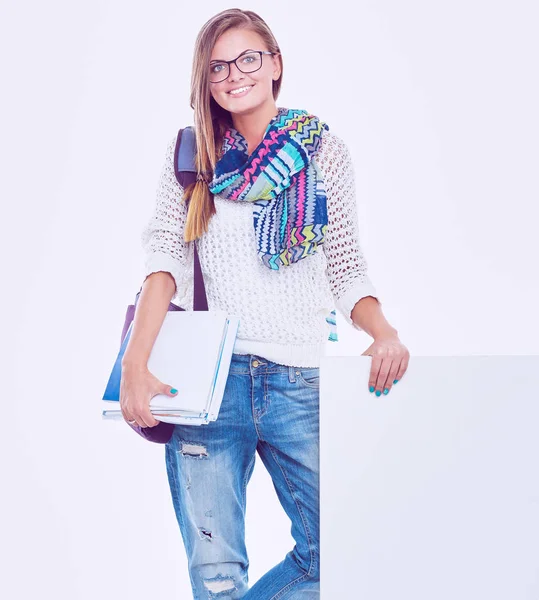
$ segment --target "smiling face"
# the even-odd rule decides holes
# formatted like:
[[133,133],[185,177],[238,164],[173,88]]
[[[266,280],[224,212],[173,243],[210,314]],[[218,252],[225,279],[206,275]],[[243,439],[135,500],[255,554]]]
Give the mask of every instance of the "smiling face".
[[[247,73],[241,72],[234,63],[230,63],[230,71],[228,77],[219,83],[209,83],[211,94],[215,101],[225,110],[238,115],[250,113],[268,103],[274,104],[273,91],[273,81],[279,78],[281,71],[278,57],[271,55],[265,54],[261,56],[262,62],[261,68],[255,72]],[[241,28],[234,28],[228,30],[219,37],[214,46],[211,55],[208,70],[213,69],[214,73],[223,67],[216,67],[214,61],[235,59],[247,50],[269,50],[260,35],[252,30]],[[249,89],[237,95],[230,94],[230,90],[249,86]],[[245,57],[243,64],[241,56],[237,63],[247,66],[252,59]]]

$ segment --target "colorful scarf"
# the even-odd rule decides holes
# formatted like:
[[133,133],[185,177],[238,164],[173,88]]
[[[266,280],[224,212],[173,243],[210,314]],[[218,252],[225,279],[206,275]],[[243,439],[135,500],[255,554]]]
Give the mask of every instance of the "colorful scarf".
[[[328,125],[304,110],[279,107],[277,115],[271,120],[259,145],[249,156],[246,139],[231,125],[225,133],[219,159],[216,165],[212,180],[208,185],[210,192],[229,200],[252,202],[254,226],[258,256],[267,267],[277,271],[280,266],[288,266],[316,252],[318,245],[323,243],[328,222],[326,196],[324,180],[315,160],[310,160],[318,147],[324,130],[329,130]],[[326,319],[330,326],[330,341],[337,341],[335,310]]]

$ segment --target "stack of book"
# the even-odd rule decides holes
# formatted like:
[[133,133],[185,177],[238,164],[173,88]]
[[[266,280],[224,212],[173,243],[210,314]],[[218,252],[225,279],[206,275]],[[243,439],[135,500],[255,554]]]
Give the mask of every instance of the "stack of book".
[[[150,401],[150,411],[156,420],[179,424],[201,425],[217,420],[226,385],[240,318],[218,311],[168,311],[156,339],[147,363],[149,371],[163,383],[179,391],[174,397],[158,393]],[[134,320],[128,329],[113,367],[103,397],[103,419],[114,419],[123,418],[120,407],[120,387],[122,372],[122,359],[132,331]]]

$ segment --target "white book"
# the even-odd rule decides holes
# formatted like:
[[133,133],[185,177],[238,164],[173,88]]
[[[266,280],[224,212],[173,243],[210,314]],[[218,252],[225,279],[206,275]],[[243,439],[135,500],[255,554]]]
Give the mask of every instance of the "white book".
[[[174,423],[189,423],[198,424],[215,420],[218,416],[227,380],[239,323],[239,317],[227,314],[224,310],[209,311],[167,311],[163,323],[157,336],[148,360],[148,369],[161,381],[179,390],[174,397],[159,393],[150,400],[150,410],[158,420]],[[133,325],[133,321],[128,330],[112,371],[103,399],[103,418],[122,417],[119,402],[119,386],[121,375],[121,362]]]

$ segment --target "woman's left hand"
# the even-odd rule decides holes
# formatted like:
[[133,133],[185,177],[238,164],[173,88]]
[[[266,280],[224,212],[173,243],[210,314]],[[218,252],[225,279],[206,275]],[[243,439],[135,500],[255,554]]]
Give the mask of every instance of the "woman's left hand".
[[372,356],[371,369],[369,379],[369,392],[375,392],[378,397],[383,393],[388,394],[395,382],[400,380],[407,370],[410,357],[409,351],[400,341],[397,334],[390,334],[378,338],[361,354]]

